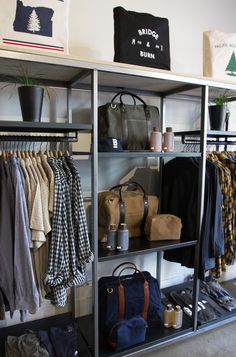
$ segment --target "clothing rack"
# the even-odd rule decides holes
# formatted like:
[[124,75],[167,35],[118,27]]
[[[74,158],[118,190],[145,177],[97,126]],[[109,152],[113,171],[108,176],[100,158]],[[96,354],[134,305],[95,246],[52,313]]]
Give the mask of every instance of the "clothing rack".
[[[209,145],[222,145],[226,146],[231,145],[235,145],[236,143],[235,138],[236,140],[236,132],[228,131],[208,131],[207,134],[207,139],[206,144]],[[194,130],[196,131],[191,131],[175,132],[175,136],[181,136],[181,140],[182,144],[200,144],[200,131],[198,130]]]
[[[11,142],[19,141],[36,142],[78,142],[79,132],[91,132],[91,124],[63,123],[34,122],[5,121],[0,121],[0,141]],[[31,135],[35,133],[40,135]]]
[[0,142],[47,142],[77,142],[78,140],[78,135],[72,136],[47,136],[49,135],[42,136],[38,136],[32,135],[34,136],[24,135],[1,135],[0,133]]

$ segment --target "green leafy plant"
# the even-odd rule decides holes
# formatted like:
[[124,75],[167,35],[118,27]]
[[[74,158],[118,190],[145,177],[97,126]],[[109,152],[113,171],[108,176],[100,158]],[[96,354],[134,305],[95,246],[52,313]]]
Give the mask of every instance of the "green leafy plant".
[[19,68],[19,74],[17,74],[15,78],[16,80],[16,84],[19,84],[21,86],[31,86],[40,85],[39,81],[35,79],[30,76],[27,68],[23,67],[21,68]]
[[233,96],[234,95],[231,90],[227,90],[227,88],[224,92],[220,91],[222,92],[212,90],[209,94],[210,100],[211,103],[217,105],[224,105],[228,103],[229,102],[229,98]]
[[[5,76],[2,81],[7,82],[7,83],[0,87],[3,89],[9,86],[19,87],[22,86],[38,86],[44,88],[46,95],[47,98],[50,99],[50,91],[48,87],[43,85],[42,86],[42,82],[39,77],[43,77],[42,74],[37,74],[37,78],[32,77],[27,67],[22,65],[23,66],[12,67],[12,72],[13,74],[9,76]],[[10,96],[10,98],[13,94],[13,92]]]
[[224,120],[226,124],[226,128],[228,128],[228,125],[230,117],[230,105],[229,103],[231,98],[235,96],[235,93],[230,90],[227,89],[222,92],[222,90],[220,91],[215,89],[215,90],[210,91],[209,95],[210,101],[209,106],[214,110],[215,107],[218,106],[225,107],[225,118]]
[[19,86],[41,86],[40,80],[34,78],[30,75],[29,71],[26,67],[22,66],[18,66],[20,67],[16,67],[12,68],[12,75],[10,75],[2,77],[3,82],[5,82],[5,84],[3,85],[1,85],[1,89],[3,89],[10,86],[18,87]]
[[214,103],[217,105],[223,105],[227,103],[228,103],[228,97],[225,95],[221,95],[215,98],[214,99]]

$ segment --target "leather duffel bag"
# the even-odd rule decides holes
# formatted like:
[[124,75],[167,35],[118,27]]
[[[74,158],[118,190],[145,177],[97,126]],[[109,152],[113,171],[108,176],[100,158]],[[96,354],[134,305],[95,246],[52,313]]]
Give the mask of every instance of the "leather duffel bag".
[[[107,241],[107,232],[110,225],[115,224],[117,229],[120,223],[126,223],[129,231],[129,237],[137,237],[145,234],[144,230],[146,221],[147,218],[157,214],[159,201],[158,197],[154,195],[147,195],[141,185],[134,181],[130,181],[113,187],[108,191],[100,192],[98,195],[98,211],[99,233],[99,239],[102,243]],[[133,191],[129,189],[133,187]]]
[[[124,150],[148,150],[150,145],[150,135],[153,127],[160,127],[160,123],[159,110],[156,106],[148,105],[143,101],[143,99],[130,92],[123,91],[116,94],[110,102],[103,105],[98,108],[98,135],[99,141],[104,140],[104,138],[117,138],[122,144]],[[124,95],[128,95],[133,98],[134,104],[124,104],[122,98]],[[136,99],[142,103],[143,104],[136,104]],[[119,102],[115,102],[115,100],[119,95]]]

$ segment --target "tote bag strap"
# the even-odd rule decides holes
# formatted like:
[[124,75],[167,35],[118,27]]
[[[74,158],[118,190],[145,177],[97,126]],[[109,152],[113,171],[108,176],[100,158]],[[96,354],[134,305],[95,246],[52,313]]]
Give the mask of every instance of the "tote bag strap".
[[129,181],[115,186],[113,186],[110,190],[110,191],[119,189],[119,204],[120,216],[119,223],[125,223],[125,204],[122,198],[122,189],[123,187],[127,187],[131,185],[133,185],[137,188],[142,191],[143,195],[143,207],[144,209],[142,222],[140,226],[140,231],[141,229],[142,234],[144,234],[144,230],[146,219],[148,215],[149,204],[148,203],[148,197],[145,192],[144,188],[138,183],[134,181]]
[[113,276],[115,276],[115,272],[120,268],[125,266],[126,265],[128,266],[126,267],[127,269],[131,268],[132,270],[132,268],[138,271],[138,269],[135,263],[131,262],[124,262],[120,264],[113,270],[112,275]]
[[120,104],[123,105],[124,105],[123,101],[122,100],[122,96],[127,95],[131,96],[134,102],[134,105],[136,105],[136,101],[135,99],[139,100],[144,106],[145,109],[147,106],[144,100],[135,94],[132,93],[128,91],[120,91],[122,92],[118,92],[112,99],[111,102],[113,103],[116,98],[119,97],[120,101]]
[[124,319],[125,315],[125,288],[122,283],[121,279],[121,275],[124,270],[129,269],[134,269],[136,273],[137,272],[141,274],[144,280],[143,286],[144,296],[144,301],[142,314],[141,314],[144,320],[147,320],[147,317],[150,300],[149,285],[149,284],[144,274],[139,270],[138,270],[136,266],[135,268],[130,266],[131,267],[126,267],[121,270],[118,277],[119,284],[118,286],[119,306],[119,316],[118,314],[119,319]]

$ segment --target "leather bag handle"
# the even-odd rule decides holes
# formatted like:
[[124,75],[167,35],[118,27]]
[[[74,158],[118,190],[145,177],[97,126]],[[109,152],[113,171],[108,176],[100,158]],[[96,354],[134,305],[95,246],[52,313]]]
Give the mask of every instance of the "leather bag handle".
[[129,180],[131,181],[124,182],[126,183],[116,185],[111,188],[110,187],[110,191],[114,190],[119,189],[119,192],[120,200],[122,200],[122,188],[125,187],[129,187],[131,185],[137,186],[135,187],[138,188],[142,191],[143,195],[143,196],[147,196],[146,195],[145,191],[142,185],[135,181]]
[[112,99],[111,102],[113,103],[115,99],[119,96],[120,102],[121,105],[125,105],[124,104],[122,100],[122,96],[127,95],[131,96],[134,102],[134,105],[136,105],[136,103],[135,99],[139,100],[144,106],[146,110],[147,105],[143,99],[137,95],[131,92],[127,91],[120,91],[122,92],[118,92]]
[[110,191],[114,190],[119,189],[119,202],[120,216],[119,223],[125,223],[125,204],[122,198],[122,188],[130,185],[131,184],[132,184],[139,188],[143,193],[143,200],[144,210],[142,222],[140,226],[140,227],[142,234],[144,234],[144,230],[146,219],[147,218],[149,205],[148,204],[148,197],[145,192],[144,188],[138,183],[134,181],[128,181],[128,182],[114,186],[110,189]]
[[115,273],[119,268],[123,266],[128,265],[127,268],[128,269],[129,267],[138,270],[138,269],[135,263],[131,262],[124,262],[120,264],[113,270],[112,275],[113,277],[115,274]]
[[120,272],[118,276],[118,280],[119,284],[118,286],[119,306],[119,319],[124,319],[125,313],[125,289],[122,283],[121,275],[124,270],[129,269],[134,269],[136,274],[136,272],[140,273],[144,280],[143,286],[144,292],[144,302],[142,314],[143,319],[147,321],[147,317],[150,300],[149,285],[149,284],[144,274],[136,267],[124,267]]

